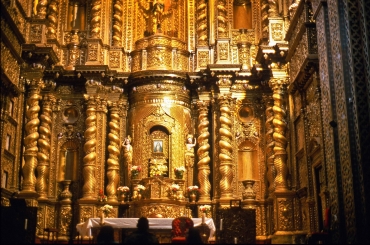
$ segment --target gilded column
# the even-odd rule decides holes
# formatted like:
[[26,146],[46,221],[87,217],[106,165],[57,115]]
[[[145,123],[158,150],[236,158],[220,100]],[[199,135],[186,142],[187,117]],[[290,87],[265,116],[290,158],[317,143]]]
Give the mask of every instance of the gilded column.
[[116,195],[120,177],[119,174],[119,166],[120,146],[120,142],[119,138],[120,134],[120,129],[119,125],[120,121],[119,110],[117,102],[109,102],[108,104],[110,111],[110,119],[109,125],[110,131],[108,135],[109,141],[108,149],[109,155],[107,162],[107,177],[108,183],[106,189],[107,196],[109,201],[117,201],[117,195]]
[[[37,171],[36,192],[40,195],[39,199],[47,199],[47,191],[50,162],[51,137],[52,119],[52,109],[53,105],[56,101],[55,97],[50,94],[44,96],[43,101],[42,115],[40,116],[41,124],[39,128],[39,132],[40,136],[38,140],[38,145],[39,151],[37,155],[38,163],[37,167]],[[55,87],[55,84],[51,85]]]
[[97,105],[96,109],[97,117],[96,125],[98,130],[96,136],[97,141],[96,150],[97,157],[96,164],[96,187],[99,187],[99,190],[105,190],[105,184],[104,182],[106,174],[106,170],[105,166],[106,162],[106,155],[107,149],[106,151],[107,131],[107,117],[108,109],[107,111],[108,101],[102,93],[102,98],[98,95],[96,98]]
[[247,42],[246,41],[247,37],[243,29],[241,36],[240,34],[240,38],[242,39],[241,42],[238,42],[239,63],[242,64],[242,70],[250,70],[250,49],[251,43]]
[[48,25],[47,38],[50,39],[55,39],[57,38],[56,34],[57,30],[58,16],[58,8],[59,2],[56,0],[51,0],[49,5],[48,8],[48,15],[47,17],[48,21]]
[[24,159],[25,163],[22,169],[23,175],[23,181],[22,192],[35,192],[35,188],[36,180],[35,172],[37,164],[37,155],[38,149],[37,142],[39,138],[38,127],[40,123],[38,116],[40,110],[39,101],[42,98],[40,94],[41,90],[44,85],[43,81],[41,80],[32,79],[34,80],[28,80],[27,83],[29,86],[29,95],[27,99],[27,108],[26,115],[27,121],[25,125],[25,135],[24,144],[25,148],[24,155]]
[[101,24],[101,0],[92,0],[91,6],[91,16],[92,16],[90,24],[91,26],[91,30],[90,34],[91,38],[100,38]]
[[122,8],[123,8],[122,4],[122,0],[116,0],[113,7],[114,11],[113,16],[113,33],[112,37],[113,41],[113,46],[122,46]]
[[95,176],[96,158],[97,158],[96,149],[97,142],[96,137],[97,128],[96,124],[97,119],[96,110],[96,102],[95,97],[86,95],[84,96],[87,101],[86,119],[85,121],[86,129],[84,133],[85,141],[84,147],[85,155],[83,159],[84,165],[82,173],[83,174],[84,184],[82,190],[83,199],[95,199],[95,195],[94,190],[96,182]]
[[203,101],[198,101],[197,104],[199,114],[198,118],[199,122],[198,129],[199,134],[198,139],[198,147],[197,154],[199,159],[198,164],[198,180],[200,184],[200,194],[199,201],[210,201],[210,195],[211,185],[209,180],[210,168],[209,164],[210,162],[209,152],[210,148],[208,141],[210,135],[209,131],[209,127],[208,112],[209,102]]
[[[215,18],[217,28],[217,32],[216,36],[219,38],[224,38],[228,36],[228,31],[227,13],[228,15],[227,6],[227,1],[225,0],[218,0],[217,3],[217,18]],[[214,6],[210,6],[211,8]]]
[[220,137],[219,145],[220,149],[219,157],[220,161],[220,169],[219,169],[221,177],[220,184],[220,189],[221,195],[220,199],[230,199],[232,196],[232,182],[233,178],[232,165],[233,164],[232,159],[232,154],[233,150],[232,145],[232,140],[233,136],[231,130],[232,124],[231,117],[230,102],[231,98],[231,94],[224,94],[219,96],[220,116],[220,127],[219,131]]
[[197,10],[196,8],[197,14],[196,20],[197,26],[197,32],[198,36],[197,45],[200,46],[208,46],[208,39],[207,30],[208,32],[207,25],[207,4],[205,0],[200,0],[202,1],[198,1]]
[[275,177],[274,156],[274,145],[275,145],[273,137],[274,130],[273,123],[274,116],[273,109],[273,102],[271,96],[266,95],[264,98],[266,108],[265,112],[266,118],[265,129],[266,127],[266,136],[265,134],[266,142],[266,149],[267,169],[266,176],[268,184],[268,191],[270,198],[273,191],[274,193],[275,187],[274,179]]
[[33,12],[34,16],[40,19],[45,19],[47,11],[46,12],[47,8],[48,1],[46,0],[33,0]]
[[286,164],[287,156],[286,148],[287,146],[287,140],[285,136],[286,126],[287,128],[286,117],[286,106],[285,99],[286,87],[288,84],[287,78],[273,78],[269,81],[269,85],[273,91],[273,99],[274,103],[273,108],[274,117],[273,121],[274,133],[273,132],[274,146],[273,150],[274,152],[274,164],[276,172],[275,181],[275,185],[276,191],[287,191],[287,162]]
[[262,28],[262,37],[264,38],[268,38],[269,30],[269,21],[268,19],[269,15],[268,11],[269,9],[268,0],[261,0],[261,16],[262,24],[261,22]]
[[[5,96],[5,93],[0,93],[0,137],[5,137],[4,132],[5,126],[7,122],[9,113],[7,109],[8,108],[7,101],[7,96]],[[2,140],[0,143],[0,148],[2,151]]]

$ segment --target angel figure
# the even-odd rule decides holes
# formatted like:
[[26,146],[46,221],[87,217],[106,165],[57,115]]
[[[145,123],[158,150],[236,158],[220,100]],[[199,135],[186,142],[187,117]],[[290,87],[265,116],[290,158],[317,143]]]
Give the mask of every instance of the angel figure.
[[194,148],[196,144],[196,139],[192,136],[194,135],[189,134],[187,138],[186,149],[187,147],[186,155],[193,155],[194,157]]
[[132,156],[133,148],[131,144],[131,138],[129,134],[124,140],[122,143],[123,150],[123,154],[125,166],[127,166],[131,165],[132,161]]

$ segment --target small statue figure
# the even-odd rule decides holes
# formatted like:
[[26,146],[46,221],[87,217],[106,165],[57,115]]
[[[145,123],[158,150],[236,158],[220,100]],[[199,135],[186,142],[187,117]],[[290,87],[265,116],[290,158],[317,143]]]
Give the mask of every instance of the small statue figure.
[[131,165],[132,161],[132,154],[133,148],[131,144],[131,138],[129,134],[122,143],[123,150],[123,154],[125,166],[127,166]]
[[186,149],[187,147],[185,155],[188,156],[186,155],[194,156],[194,148],[196,144],[196,139],[192,136],[194,135],[189,134],[187,138]]
[[186,145],[185,160],[187,171],[187,181],[188,185],[192,185],[193,174],[193,170],[192,169],[194,165],[194,148],[196,145],[196,140],[192,134],[189,134],[187,137]]
[[154,0],[153,5],[152,11],[153,15],[153,27],[154,33],[159,29],[161,28],[162,18],[162,17],[164,10],[165,5],[163,0]]

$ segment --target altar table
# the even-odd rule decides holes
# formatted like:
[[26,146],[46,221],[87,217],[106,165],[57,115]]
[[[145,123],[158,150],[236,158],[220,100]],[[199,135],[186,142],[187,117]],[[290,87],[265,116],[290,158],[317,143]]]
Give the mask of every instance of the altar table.
[[[104,218],[104,225],[110,225],[114,228],[121,228],[126,229],[124,228],[130,229],[137,228],[137,222],[139,218]],[[101,226],[100,222],[100,218],[91,218],[83,223],[81,223],[76,226],[77,230],[81,236],[86,237],[86,236],[90,237],[92,235],[91,230],[92,228]],[[155,229],[172,230],[172,224],[173,218],[148,218],[149,224],[149,229]],[[210,239],[214,236],[216,229],[212,218],[205,218],[205,222],[210,229]],[[195,227],[201,225],[202,218],[192,218]]]

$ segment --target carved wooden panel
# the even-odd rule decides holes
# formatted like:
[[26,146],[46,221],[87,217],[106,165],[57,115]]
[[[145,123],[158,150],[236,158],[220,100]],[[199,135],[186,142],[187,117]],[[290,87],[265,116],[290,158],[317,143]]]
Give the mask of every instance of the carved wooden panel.
[[[218,209],[216,212],[216,220],[215,224],[217,232],[216,237],[218,243],[225,244],[230,244],[234,243],[236,238],[238,244],[255,244],[256,240],[256,209],[251,209],[231,208],[229,209]],[[222,231],[220,228],[221,219],[222,221]]]

